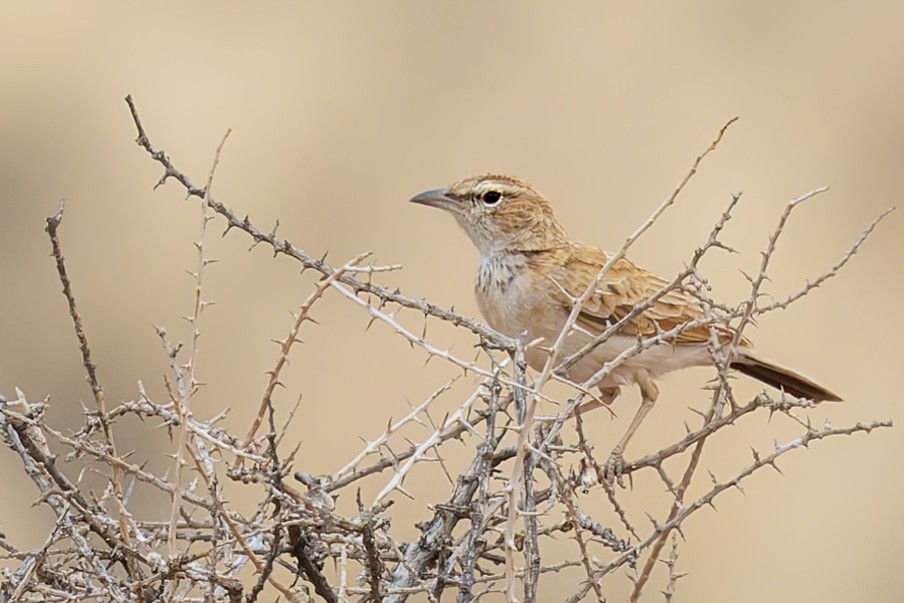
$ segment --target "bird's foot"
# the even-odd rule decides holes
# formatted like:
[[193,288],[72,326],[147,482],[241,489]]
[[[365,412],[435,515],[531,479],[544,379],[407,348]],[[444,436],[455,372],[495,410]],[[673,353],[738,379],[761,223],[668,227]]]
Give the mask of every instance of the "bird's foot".
[[620,487],[624,488],[623,470],[625,464],[623,456],[623,451],[620,446],[616,446],[612,451],[603,468],[603,477],[606,484],[610,486],[616,482]]
[[[545,420],[541,417],[538,417],[535,426],[534,434],[538,442],[546,442],[554,424],[554,419]],[[562,446],[563,442],[561,434],[557,431],[553,436],[548,443],[549,446]]]

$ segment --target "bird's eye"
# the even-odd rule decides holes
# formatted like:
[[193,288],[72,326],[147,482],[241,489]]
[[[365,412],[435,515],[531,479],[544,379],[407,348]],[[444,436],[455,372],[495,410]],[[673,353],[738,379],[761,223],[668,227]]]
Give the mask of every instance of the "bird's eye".
[[483,193],[482,198],[483,203],[487,206],[495,206],[501,201],[502,195],[499,191],[490,190]]

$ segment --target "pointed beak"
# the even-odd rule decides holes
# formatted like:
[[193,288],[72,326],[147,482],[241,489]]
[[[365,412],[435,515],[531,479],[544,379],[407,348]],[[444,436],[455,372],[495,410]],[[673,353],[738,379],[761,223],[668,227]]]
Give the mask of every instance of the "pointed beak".
[[449,196],[449,189],[435,189],[423,192],[410,199],[410,202],[437,208],[453,212],[457,212],[461,211],[461,205],[459,201]]

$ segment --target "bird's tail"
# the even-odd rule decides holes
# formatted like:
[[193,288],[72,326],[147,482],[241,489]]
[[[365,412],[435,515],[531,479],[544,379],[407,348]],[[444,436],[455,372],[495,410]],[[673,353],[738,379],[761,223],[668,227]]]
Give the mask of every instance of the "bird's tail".
[[765,384],[784,391],[793,396],[799,398],[811,399],[815,401],[842,401],[839,396],[823,386],[804,376],[792,370],[760,357],[748,349],[741,348],[738,352],[738,357],[729,365],[734,369]]

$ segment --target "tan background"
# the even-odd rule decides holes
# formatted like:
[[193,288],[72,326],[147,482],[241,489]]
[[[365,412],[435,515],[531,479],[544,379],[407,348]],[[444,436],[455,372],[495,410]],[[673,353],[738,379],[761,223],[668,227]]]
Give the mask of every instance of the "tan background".
[[[717,295],[734,302],[745,294],[738,267],[751,271],[785,200],[820,185],[833,189],[795,213],[776,258],[770,292],[789,293],[836,260],[876,213],[900,202],[904,141],[904,4],[813,2],[691,2],[535,4],[383,2],[240,6],[4,3],[0,29],[0,392],[10,397],[18,385],[32,400],[51,395],[53,421],[74,426],[80,402],[90,400],[42,225],[62,196],[69,200],[62,237],[101,375],[111,400],[134,397],[139,378],[158,397],[165,360],[151,326],[159,323],[183,339],[192,290],[183,270],[191,267],[199,213],[174,184],[150,191],[161,171],[137,148],[123,95],[133,93],[152,138],[201,183],[223,131],[233,127],[214,188],[221,199],[267,228],[280,219],[280,233],[316,255],[328,250],[336,263],[371,249],[379,262],[403,262],[405,271],[384,278],[407,291],[476,315],[470,289],[476,253],[447,216],[405,204],[410,195],[475,172],[502,171],[524,176],[549,196],[574,237],[612,249],[666,196],[728,117],[742,117],[676,206],[632,252],[635,261],[665,275],[675,272],[703,239],[732,191],[746,193],[726,237],[742,254],[705,263]],[[821,443],[782,462],[785,477],[763,472],[748,483],[746,498],[733,492],[689,522],[679,568],[691,574],[679,584],[680,601],[891,601],[904,599],[899,567],[904,441],[895,429]],[[893,215],[843,274],[788,311],[771,315],[752,333],[761,349],[823,380],[850,400],[829,413],[835,425],[884,417],[900,420],[903,216]],[[335,471],[392,416],[397,417],[456,371],[435,361],[422,369],[424,357],[379,325],[364,334],[364,314],[334,296],[320,308],[287,375],[283,403],[305,396],[292,435],[303,442],[300,464],[314,473]],[[211,271],[206,292],[219,304],[206,314],[200,370],[209,384],[195,408],[233,407],[235,421],[247,420],[276,354],[268,340],[286,333],[290,314],[312,286],[291,262],[248,247],[242,234],[212,239],[212,254],[223,262]],[[0,528],[14,543],[35,545],[46,535],[47,510],[27,508],[37,495],[9,452],[3,451]],[[638,454],[680,429],[709,372],[697,371],[665,380],[661,403],[635,443]],[[729,436],[764,449],[795,431],[756,420]],[[167,439],[129,436],[137,457],[166,468]],[[439,343],[470,353],[471,337],[432,325]],[[553,601],[574,591],[573,578],[552,576],[542,590]],[[706,465],[724,475],[742,459],[724,463],[715,445]],[[437,502],[448,489],[439,479],[422,490],[425,502]],[[599,416],[593,428],[605,432],[610,421]],[[137,425],[125,424],[123,434],[141,434]],[[620,414],[634,412],[632,394]]]

